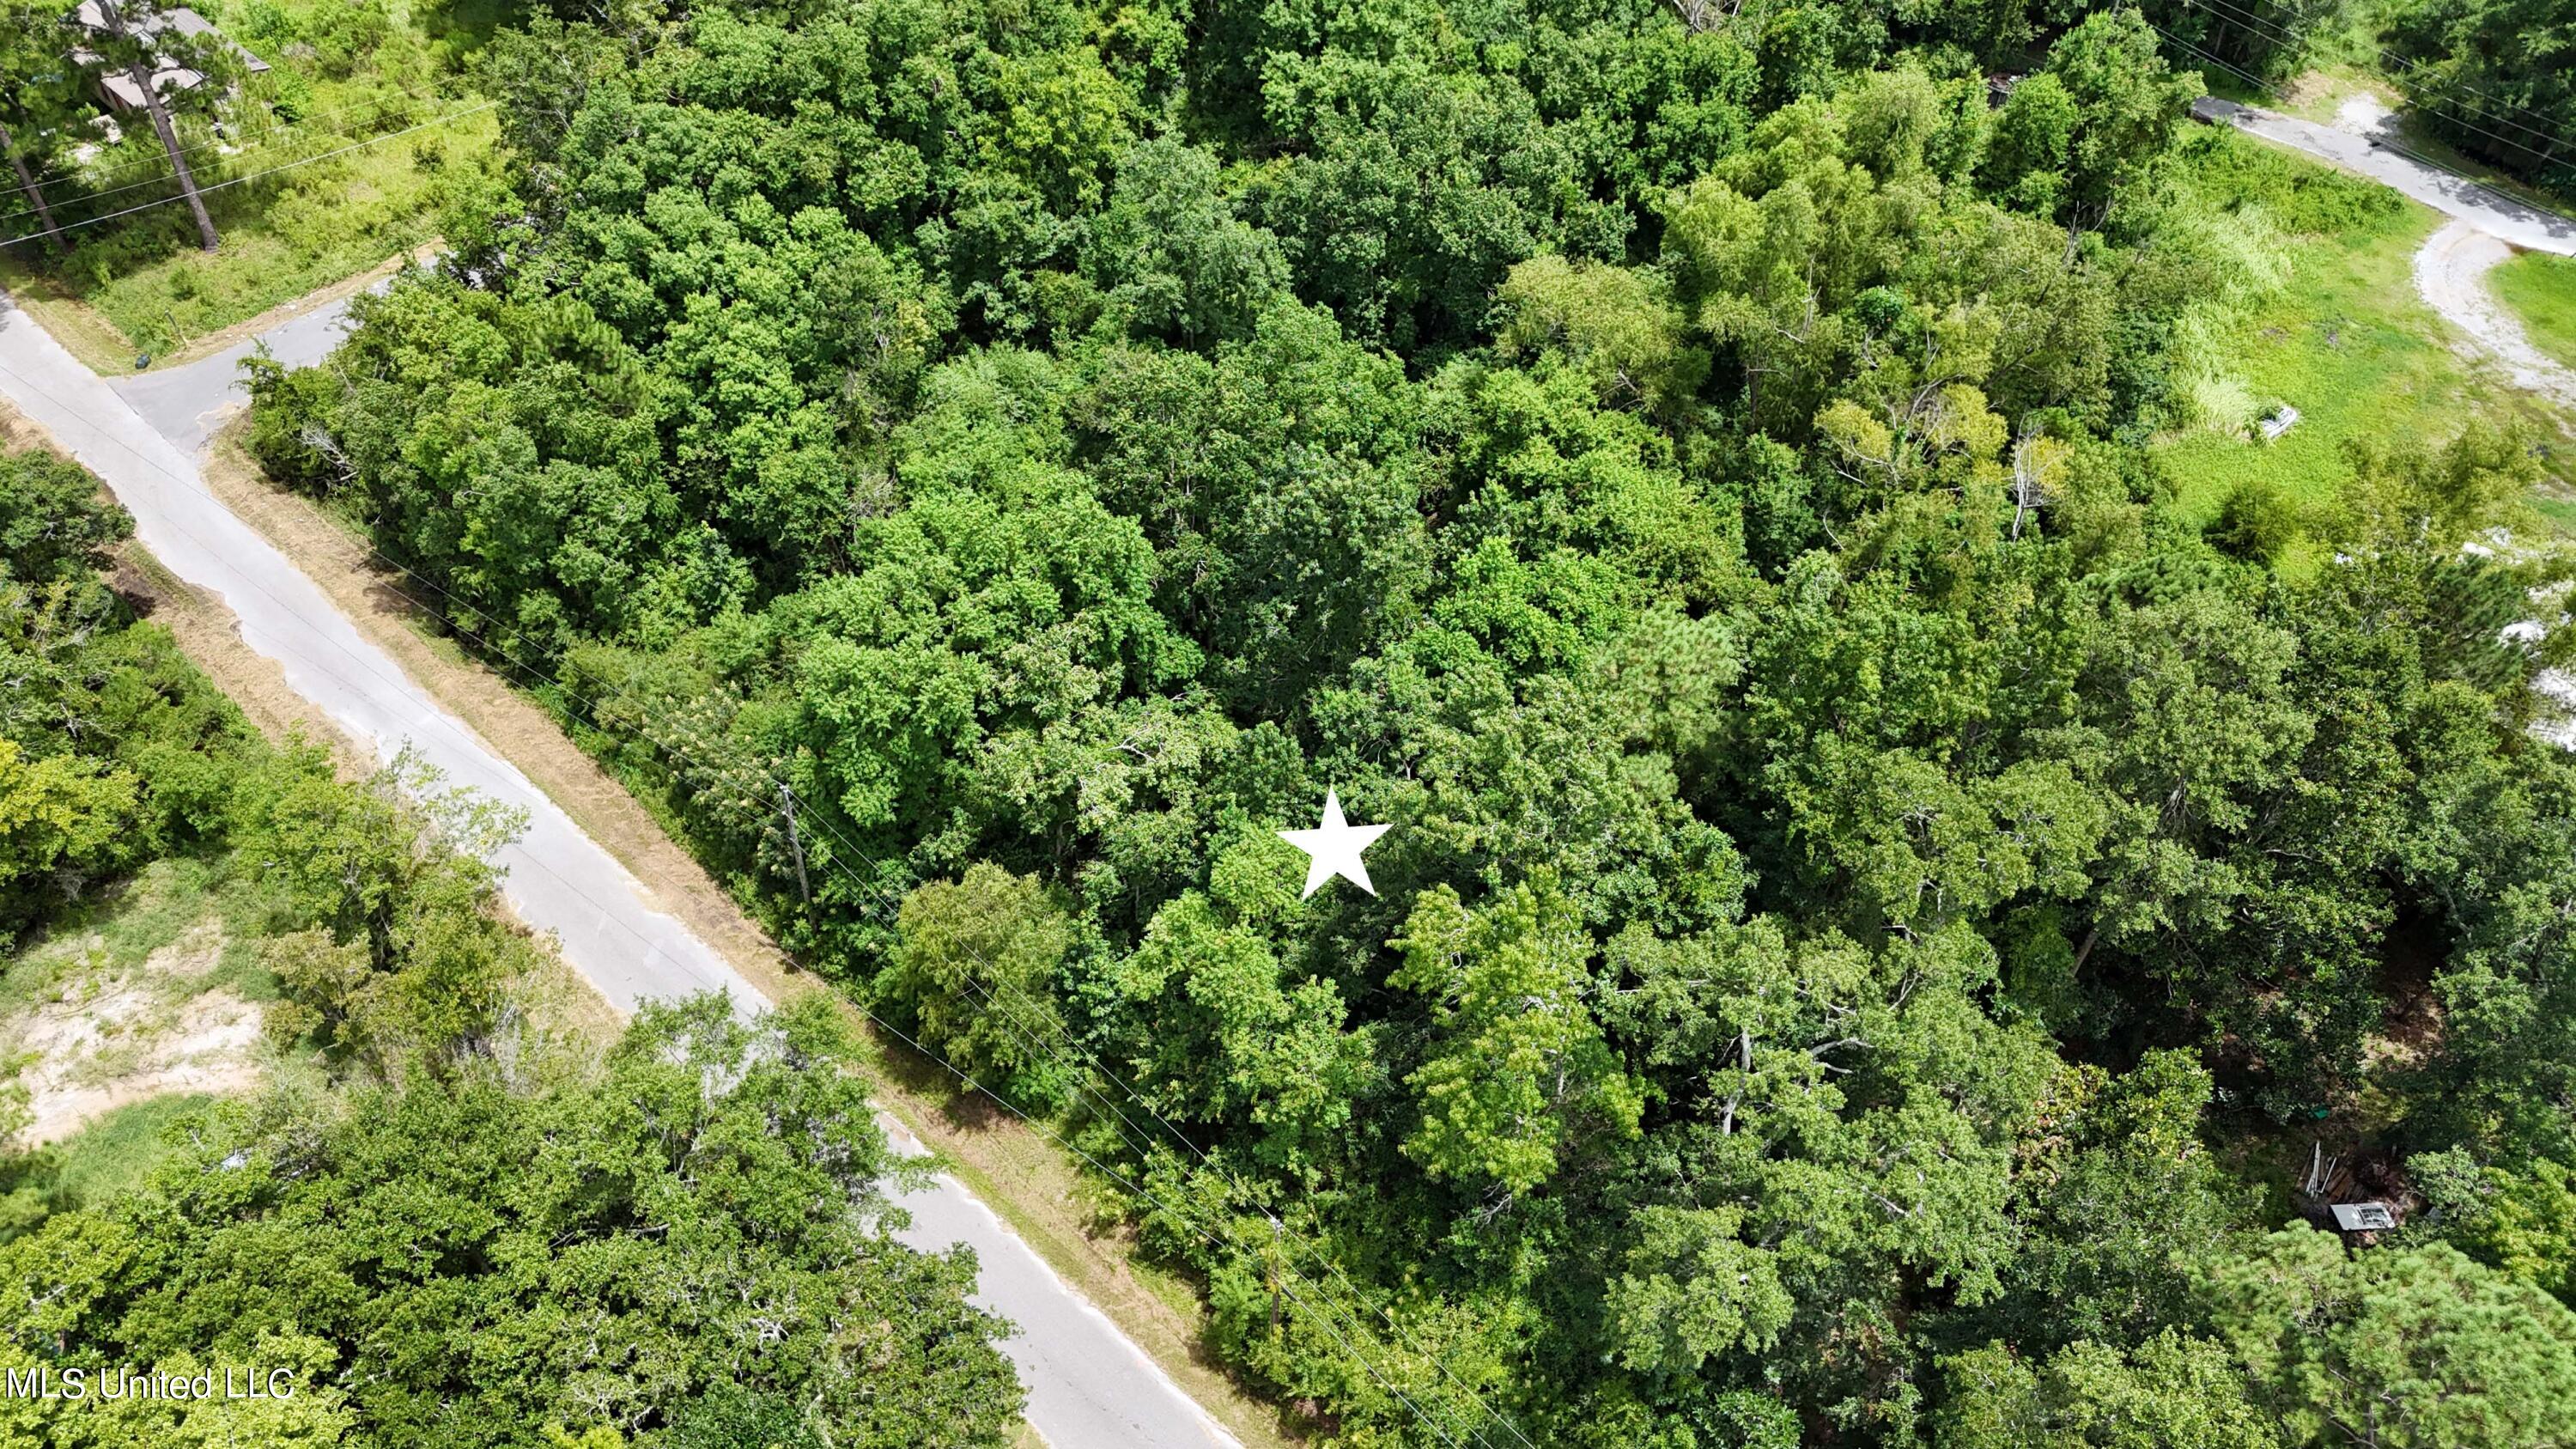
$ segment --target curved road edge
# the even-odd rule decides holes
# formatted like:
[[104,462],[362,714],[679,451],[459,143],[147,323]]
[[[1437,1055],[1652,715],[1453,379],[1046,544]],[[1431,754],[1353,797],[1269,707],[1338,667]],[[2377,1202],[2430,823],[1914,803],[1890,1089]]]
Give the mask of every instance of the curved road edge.
[[[651,900],[644,885],[525,775],[406,674],[291,561],[206,489],[195,455],[241,394],[236,367],[249,342],[188,366],[112,384],[90,371],[0,293],[0,393],[102,479],[135,517],[138,541],[178,578],[219,598],[234,614],[245,645],[278,663],[289,685],[385,760],[407,748],[455,784],[529,812],[528,832],[497,855],[505,898],[530,927],[554,935],[566,960],[623,1013],[642,1000],[721,989],[747,1010],[766,1002],[714,949]],[[898,1240],[932,1252],[960,1242],[976,1250],[979,1274],[972,1302],[1013,1322],[1016,1331],[1002,1345],[1028,1391],[1027,1422],[1054,1449],[1242,1449],[1240,1445],[1148,1355],[955,1179],[940,1173],[927,1188],[897,1198],[913,1220]],[[282,362],[316,361],[336,340],[341,304],[298,316],[265,336]],[[917,1157],[928,1150],[882,1109],[879,1118],[896,1150]]]
[[[2485,283],[2485,274],[2518,249],[2576,256],[2576,220],[2540,210],[2485,185],[2395,151],[2377,138],[2388,133],[2389,121],[2380,116],[2358,133],[2214,97],[2203,97],[2190,108],[2195,119],[2227,126],[2377,181],[2453,219],[2430,237],[2413,259],[2413,276],[2419,295],[2477,349],[2498,363],[2513,382],[2560,405],[2576,408],[2576,373],[2532,346],[2521,323]],[[2576,677],[2551,669],[2535,678],[2534,688],[2558,708],[2559,718],[2542,720],[2535,732],[2564,748],[2576,749]]]

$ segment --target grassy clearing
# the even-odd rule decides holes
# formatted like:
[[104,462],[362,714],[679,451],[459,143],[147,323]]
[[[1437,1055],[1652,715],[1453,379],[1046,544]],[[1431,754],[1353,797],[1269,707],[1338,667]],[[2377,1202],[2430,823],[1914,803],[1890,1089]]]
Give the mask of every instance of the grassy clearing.
[[218,1100],[200,1093],[173,1093],[132,1102],[111,1112],[59,1144],[52,1153],[51,1196],[58,1211],[102,1204],[139,1187],[171,1150],[163,1138],[170,1125]]
[[[270,911],[258,888],[225,857],[165,856],[66,914],[43,935],[0,963],[0,1060],[12,1062],[33,1117],[28,1140],[53,1143],[88,1134],[91,1125],[168,1095],[218,1094],[245,1089],[262,1079],[275,1053],[261,1031],[261,1003],[276,999],[276,983],[260,962],[258,947]],[[61,1172],[88,1175],[94,1186],[148,1168],[145,1128],[130,1123],[98,1140],[106,1145],[88,1157],[58,1157]],[[61,1179],[49,1191],[69,1190]]]
[[138,232],[103,238],[56,260],[23,245],[0,254],[0,283],[81,360],[102,373],[131,372],[139,354],[165,365],[222,344],[225,329],[431,242],[446,168],[483,166],[496,133],[490,112],[405,136],[379,137],[364,148],[208,198],[224,245],[209,256],[187,238],[185,207],[164,208],[158,217],[133,219]]
[[2490,284],[2503,302],[2517,315],[2532,343],[2542,351],[2570,366],[2576,366],[2576,258],[2525,252],[2489,273]]
[[[450,192],[488,170],[498,124],[457,82],[460,71],[488,33],[491,18],[472,6],[413,10],[375,0],[209,0],[198,6],[274,68],[220,101],[183,107],[176,120],[223,245],[212,255],[202,252],[163,151],[145,124],[127,124],[114,142],[52,157],[47,193],[72,245],[66,255],[34,238],[0,249],[0,282],[80,359],[102,372],[129,372],[144,353],[159,363],[201,351],[230,327],[429,242]],[[0,225],[13,238],[33,222],[20,217]],[[12,187],[0,212],[26,211]]]
[[274,999],[274,983],[257,969],[255,948],[266,909],[253,885],[233,874],[226,859],[173,856],[155,860],[127,880],[64,913],[41,938],[28,943],[0,965],[0,1019],[13,1020],[42,1005],[60,1002],[99,982],[132,975],[209,925],[222,941],[193,972],[157,983],[164,993],[176,996],[219,987],[239,989],[258,1000]]
[[[2351,475],[2348,447],[2447,440],[2472,417],[2523,420],[2554,436],[2564,424],[2554,412],[2456,352],[2451,327],[2421,302],[2411,278],[2414,254],[2442,221],[2438,214],[2409,202],[2343,211],[2302,203],[2292,189],[2329,192],[2316,178],[2338,176],[2331,169],[2227,132],[2195,152],[2215,232],[2242,260],[2243,285],[2195,312],[2177,359],[2177,407],[2155,448],[2185,518],[2206,522],[2239,486],[2264,480],[2304,506],[2328,503]],[[2285,437],[2267,444],[2251,437],[2250,420],[2280,403],[2298,408],[2301,420]],[[2568,463],[2561,449],[2554,481],[2564,488]]]

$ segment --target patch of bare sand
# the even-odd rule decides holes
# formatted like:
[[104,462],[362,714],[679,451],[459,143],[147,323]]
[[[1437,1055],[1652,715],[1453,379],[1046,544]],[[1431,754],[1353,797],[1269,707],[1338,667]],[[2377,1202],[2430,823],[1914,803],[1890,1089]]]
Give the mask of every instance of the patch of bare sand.
[[[301,567],[371,640],[547,794],[644,884],[657,907],[678,916],[772,1001],[827,987],[795,967],[741,907],[620,783],[565,735],[550,715],[447,639],[443,615],[454,607],[427,584],[385,564],[353,531],[310,500],[275,487],[240,445],[246,422],[237,419],[216,436],[202,467],[209,490]],[[1063,1276],[1109,1316],[1250,1449],[1289,1444],[1277,1410],[1243,1393],[1202,1347],[1202,1314],[1181,1285],[1149,1282],[1130,1261],[1133,1239],[1063,1152],[976,1093],[959,1091],[943,1069],[877,1030],[844,1001],[843,1010],[882,1050],[885,1069],[876,1075],[876,1097]]]
[[232,1094],[257,1083],[263,1059],[261,1013],[256,1006],[223,989],[195,989],[220,958],[225,935],[221,923],[209,917],[151,956],[132,974],[76,976],[60,998],[38,1005],[8,1025],[0,1039],[0,1058],[26,1061],[17,1081],[28,1090],[33,1120],[21,1139],[30,1145],[56,1141],[125,1104],[168,1093]]

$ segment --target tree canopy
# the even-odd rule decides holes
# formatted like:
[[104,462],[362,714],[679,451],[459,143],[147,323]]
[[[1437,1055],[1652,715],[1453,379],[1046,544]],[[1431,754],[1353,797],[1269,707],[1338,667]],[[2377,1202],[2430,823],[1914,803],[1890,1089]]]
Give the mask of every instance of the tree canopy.
[[[533,1021],[544,949],[498,911],[487,855],[517,824],[424,778],[407,763],[353,783],[319,747],[272,747],[98,571],[132,524],[79,466],[30,449],[0,454],[0,646],[9,680],[0,756],[0,946],[90,925],[78,908],[112,898],[148,862],[188,854],[248,880],[266,1027],[286,1056],[255,1096],[184,1109],[168,1128],[169,1153],[142,1188],[92,1200],[60,1190],[44,1149],[22,1149],[18,1060],[0,1062],[0,1370],[0,1447],[35,1449],[164,1449],[173,1444],[737,1449],[742,1445],[1003,1446],[1019,1428],[1021,1391],[994,1344],[1007,1325],[967,1303],[973,1255],[921,1255],[889,1236],[904,1220],[888,1193],[917,1176],[892,1156],[870,1108],[859,1046],[824,1001],[745,1021],[719,997],[649,1007],[605,1049],[559,1038]],[[140,1375],[284,1375],[285,1396],[107,1397],[99,1376],[114,1368]],[[14,1388],[41,1369],[58,1391],[78,1369],[89,1392],[46,1399]]]
[[[2184,515],[2144,442],[2172,415],[2177,319],[2234,264],[2193,220],[2235,139],[2184,135],[2192,95],[2133,6],[1871,5],[707,3],[536,21],[491,49],[512,161],[449,217],[450,257],[355,305],[356,331],[316,369],[255,368],[254,447],[276,476],[348,508],[383,550],[451,592],[471,643],[511,662],[807,963],[1090,1151],[1146,1245],[1201,1285],[1217,1354],[1333,1442],[1582,1444],[2331,1444],[2363,1394],[2429,1444],[2486,1422],[2542,1445],[2575,1417],[2549,1347],[2569,1125],[2571,762],[2530,730],[2566,639],[2548,560],[2462,547],[2517,518],[2531,439],[2476,429],[2358,458],[2331,506]],[[2367,1249],[2276,1233],[2320,1133],[2476,1205]],[[1369,858],[1376,889],[1299,896],[1291,848],[1330,788],[1355,819],[1393,825]],[[2228,172],[2291,216],[2378,205],[2362,182]],[[2320,1287],[2282,1297],[2285,1254]]]

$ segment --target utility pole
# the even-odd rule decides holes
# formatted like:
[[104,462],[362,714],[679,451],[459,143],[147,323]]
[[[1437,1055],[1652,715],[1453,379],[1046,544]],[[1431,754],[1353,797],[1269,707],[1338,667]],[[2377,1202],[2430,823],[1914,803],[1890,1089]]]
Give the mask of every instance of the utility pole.
[[29,200],[52,247],[58,255],[68,253],[68,248],[38,182],[17,148],[15,137],[5,125],[0,125],[0,150],[6,150],[22,194]]
[[140,90],[142,103],[157,134],[165,148],[196,223],[202,249],[210,254],[218,249],[218,236],[185,156],[174,125],[154,85],[152,73],[157,56],[154,49],[160,38],[160,30],[139,39],[133,36],[115,0],[100,0],[101,14],[107,28],[126,53],[128,79]]
[[805,857],[796,823],[792,790],[782,781],[779,785],[779,795],[789,841],[795,858],[801,897],[806,905],[810,906],[811,898]]

